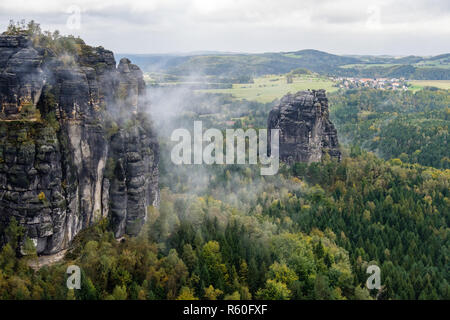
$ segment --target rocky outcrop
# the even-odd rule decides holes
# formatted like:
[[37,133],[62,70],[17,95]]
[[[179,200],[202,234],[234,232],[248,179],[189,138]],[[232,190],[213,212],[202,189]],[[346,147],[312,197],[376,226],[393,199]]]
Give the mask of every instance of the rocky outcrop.
[[151,131],[142,126],[134,126],[127,130],[122,130],[111,138],[110,153],[112,162],[112,174],[105,182],[109,186],[109,193],[110,215],[113,229],[116,237],[120,237],[125,233],[131,235],[137,235],[145,219],[147,206],[150,204],[157,206],[159,202],[159,190],[155,184],[158,180],[158,162],[156,161],[158,146],[154,140]]
[[145,220],[147,207],[151,205],[158,205],[159,198],[158,183],[158,170],[159,154],[157,140],[150,121],[144,113],[148,106],[142,72],[127,59],[122,59],[117,68],[113,53],[101,47],[94,48],[86,45],[79,39],[71,38],[71,49],[59,52],[50,46],[33,44],[26,35],[0,35],[0,245],[7,240],[3,231],[13,217],[25,228],[25,236],[35,242],[39,254],[53,254],[66,248],[78,232],[103,218],[108,218],[116,237],[137,234]]
[[334,126],[329,119],[328,101],[324,90],[313,90],[311,91],[301,91],[294,94],[289,94],[283,97],[278,105],[271,110],[268,120],[268,129],[280,129],[279,151],[280,159],[289,163],[300,162],[316,162],[321,160],[324,154],[328,154],[332,157],[340,159],[341,155],[338,144],[337,132]]

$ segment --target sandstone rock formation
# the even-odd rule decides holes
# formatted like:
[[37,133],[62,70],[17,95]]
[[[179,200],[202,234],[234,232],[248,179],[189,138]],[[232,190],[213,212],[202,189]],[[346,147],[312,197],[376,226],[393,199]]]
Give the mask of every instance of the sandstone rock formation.
[[33,240],[39,254],[53,254],[66,248],[78,232],[104,217],[108,217],[116,237],[126,234],[134,235],[138,233],[146,217],[146,210],[149,205],[158,205],[159,198],[158,181],[159,154],[157,141],[150,122],[144,113],[148,103],[145,98],[145,86],[141,70],[127,59],[122,59],[117,68],[113,53],[100,47],[89,47],[80,39],[70,39],[71,52],[56,52],[51,46],[37,45],[26,35],[0,35],[0,245],[8,240],[3,231],[13,216],[25,228],[25,236]]
[[328,101],[326,97],[325,90],[314,90],[310,91],[301,91],[294,94],[289,94],[283,97],[278,105],[271,110],[268,120],[268,129],[280,129],[280,143],[279,147],[280,159],[289,163],[300,162],[316,162],[321,160],[324,154],[328,153],[332,157],[340,159],[341,155],[338,145],[337,131],[329,119]]

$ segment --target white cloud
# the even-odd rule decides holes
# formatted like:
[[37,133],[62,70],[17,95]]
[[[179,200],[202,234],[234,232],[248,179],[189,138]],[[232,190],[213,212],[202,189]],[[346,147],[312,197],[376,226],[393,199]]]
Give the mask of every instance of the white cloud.
[[294,50],[313,48],[339,53],[408,54],[435,54],[450,51],[450,1],[446,0],[320,0],[139,0],[135,1],[101,0],[50,0],[36,1],[17,0],[0,2],[0,27],[4,29],[9,19],[35,19],[44,28],[59,29],[64,33],[73,33],[65,27],[68,17],[67,8],[73,4],[81,8],[81,29],[75,32],[94,45],[102,45],[118,52],[155,52],[207,50],[242,51],[256,52]]

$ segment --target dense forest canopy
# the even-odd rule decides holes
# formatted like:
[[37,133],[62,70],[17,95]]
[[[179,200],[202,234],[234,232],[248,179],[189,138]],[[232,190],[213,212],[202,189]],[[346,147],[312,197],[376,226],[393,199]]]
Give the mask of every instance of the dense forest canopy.
[[[354,151],[340,163],[333,161],[284,167],[276,178],[263,179],[256,168],[236,166],[204,168],[209,171],[206,191],[197,195],[174,192],[184,182],[178,182],[162,190],[162,200],[160,209],[151,208],[147,226],[139,237],[117,242],[107,227],[107,221],[85,231],[74,244],[64,263],[34,271],[26,266],[26,261],[34,258],[32,254],[20,259],[14,257],[15,237],[2,250],[0,257],[0,287],[4,298],[21,298],[136,299],[214,298],[237,299],[255,298],[270,299],[359,299],[369,298],[416,299],[449,299],[448,270],[449,172],[418,165],[407,165],[394,161],[386,162],[366,152]],[[365,270],[371,262],[381,266],[383,290],[370,293],[364,286],[367,277]],[[82,289],[74,292],[66,288],[64,270],[70,264],[78,264],[83,271]],[[18,234],[17,226],[11,225],[10,234]]]
[[375,152],[386,159],[397,158],[404,162],[414,163],[446,169],[450,169],[450,149],[448,145],[450,117],[450,91],[433,88],[426,88],[415,93],[408,91],[385,91],[373,89],[353,90],[343,91],[330,95],[331,117],[338,129],[341,141],[347,142]]

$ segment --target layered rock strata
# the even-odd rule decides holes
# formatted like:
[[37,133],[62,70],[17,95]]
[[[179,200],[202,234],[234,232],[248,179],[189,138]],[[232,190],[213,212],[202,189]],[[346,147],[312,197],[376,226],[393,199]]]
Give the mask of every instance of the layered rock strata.
[[313,90],[311,91],[301,91],[294,94],[289,94],[283,97],[278,105],[271,110],[268,120],[268,129],[280,129],[279,151],[280,159],[288,163],[303,162],[310,163],[320,161],[325,154],[329,155],[340,160],[341,156],[338,143],[337,132],[329,118],[328,101],[326,95],[325,90]]
[[126,58],[122,59],[117,67],[113,53],[101,47],[89,47],[80,39],[73,39],[69,52],[56,52],[51,46],[37,45],[26,35],[0,35],[0,245],[8,240],[4,231],[13,216],[26,231],[22,239],[29,238],[35,243],[38,254],[52,254],[67,248],[73,238],[83,229],[104,218],[108,218],[116,237],[137,234],[145,220],[147,207],[159,204],[158,177],[159,150],[155,134],[145,112],[148,106],[142,72]]

